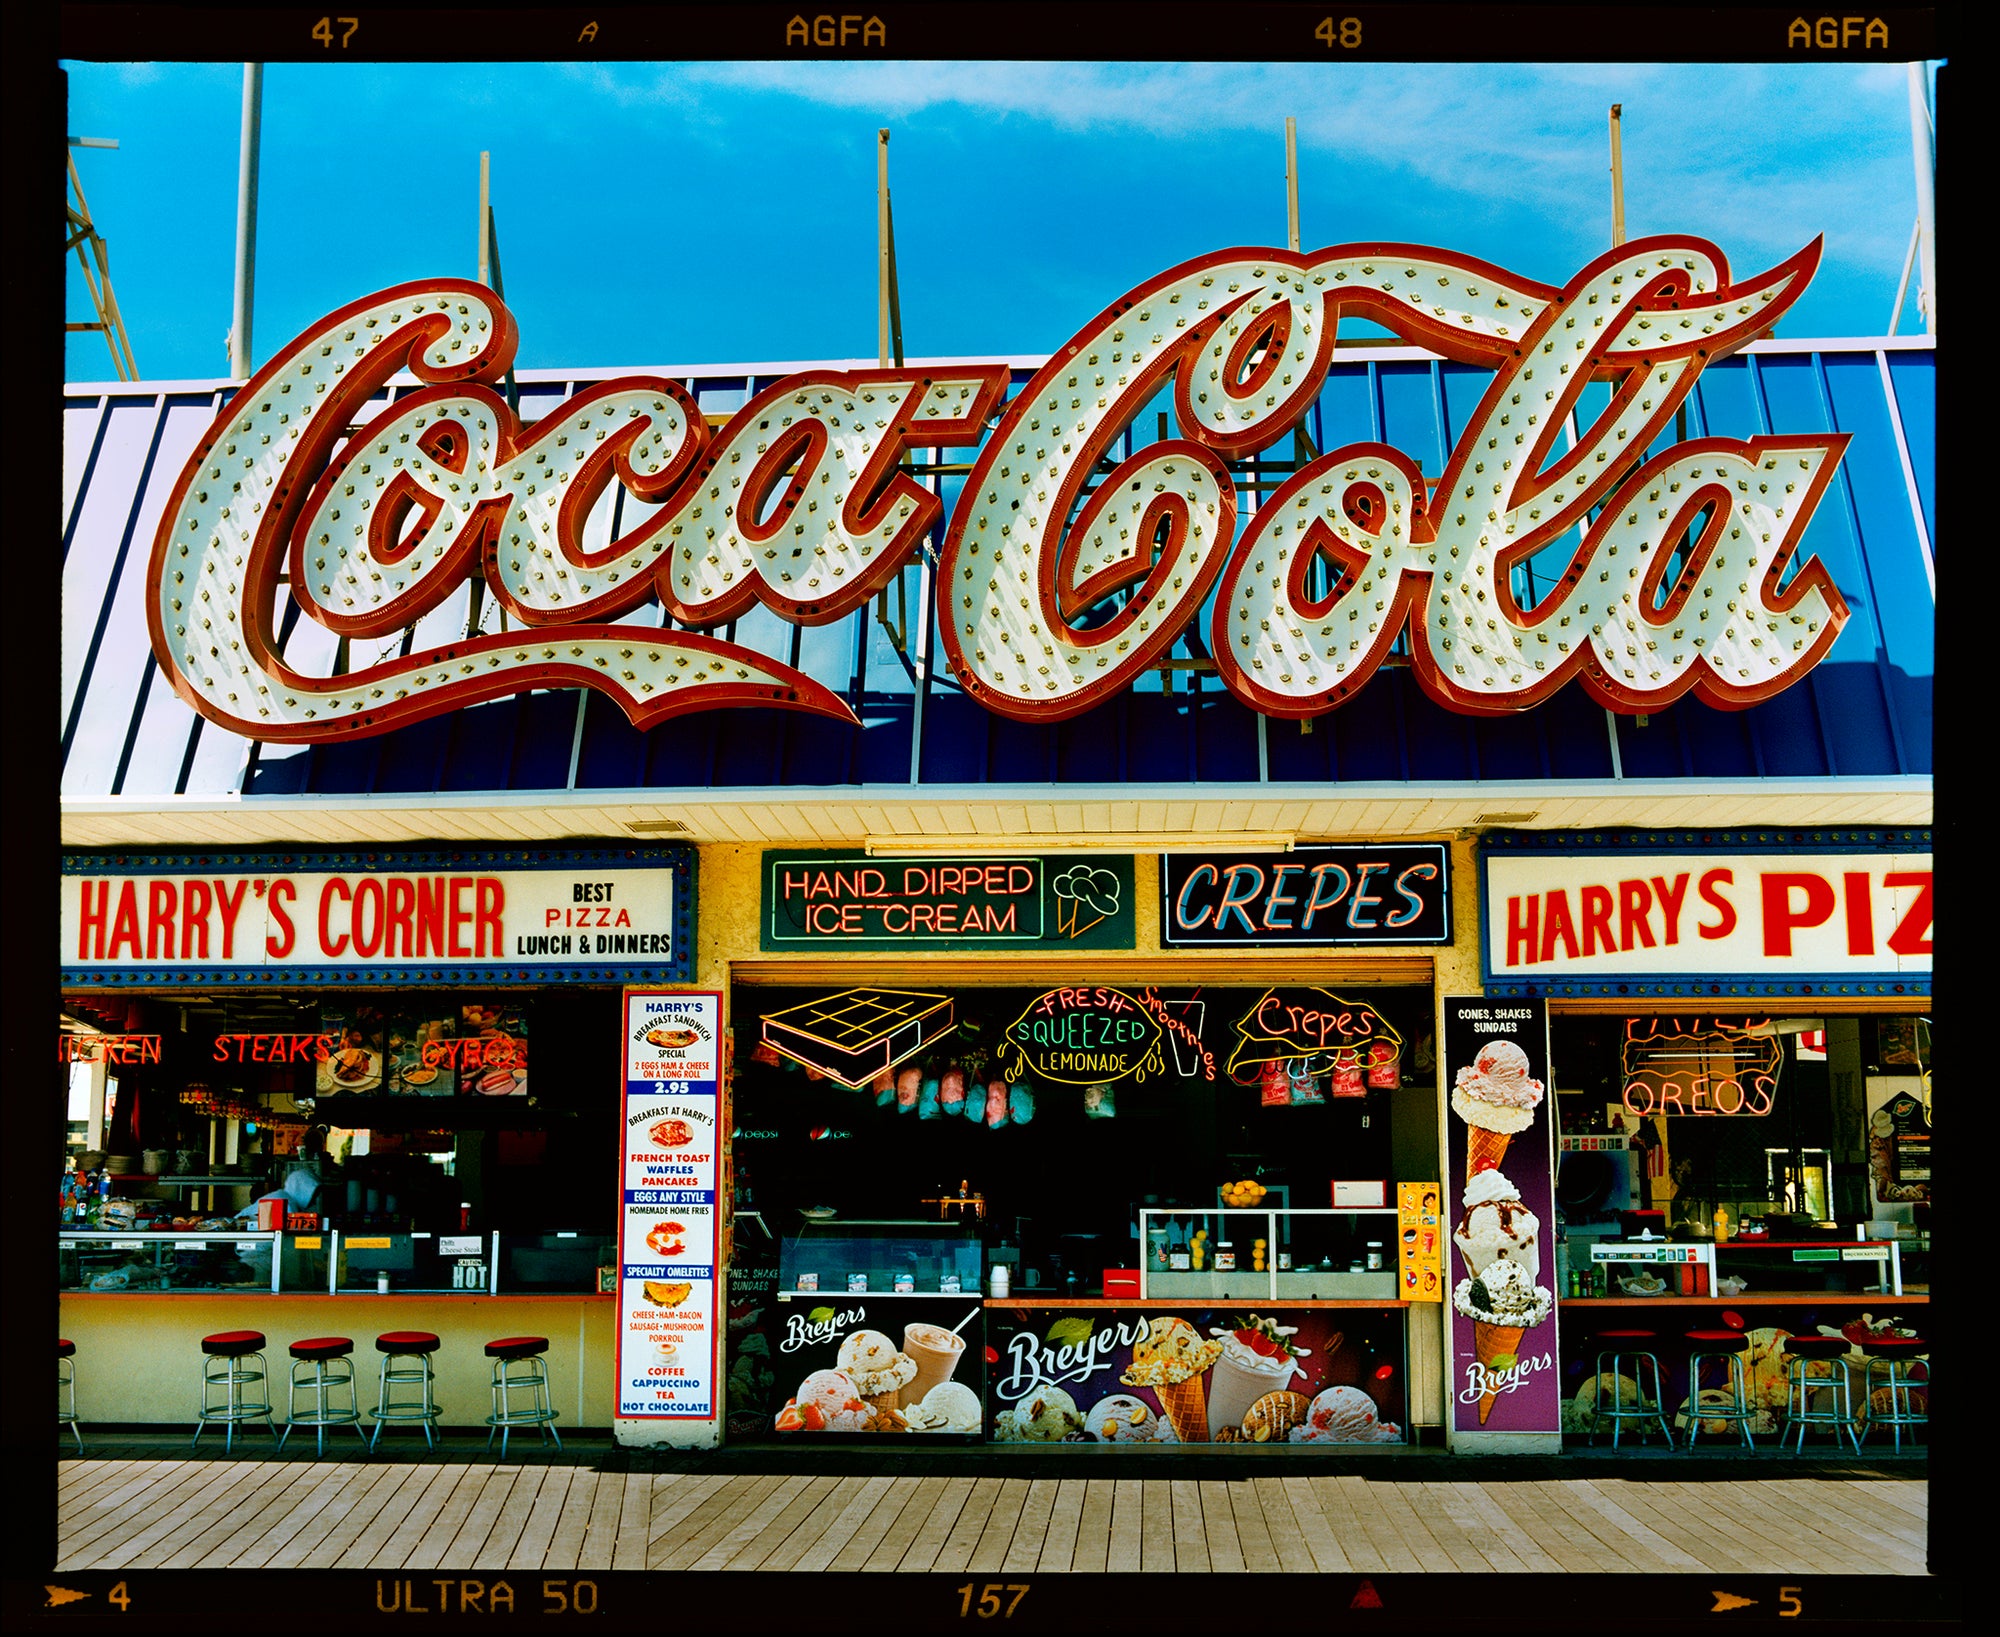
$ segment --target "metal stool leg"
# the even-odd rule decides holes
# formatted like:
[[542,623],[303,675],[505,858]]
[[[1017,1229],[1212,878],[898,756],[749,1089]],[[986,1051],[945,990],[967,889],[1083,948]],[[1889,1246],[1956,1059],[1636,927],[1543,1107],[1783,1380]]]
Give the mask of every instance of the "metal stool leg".
[[79,1419],[75,1406],[75,1366],[73,1357],[58,1357],[58,1381],[59,1391],[66,1397],[66,1404],[58,1410],[58,1421],[68,1425],[76,1441],[79,1454],[84,1453],[84,1444],[78,1423]]
[[[437,1412],[433,1396],[433,1372],[429,1353],[382,1354],[374,1429],[368,1446],[373,1450],[385,1422],[397,1420],[419,1421],[429,1447],[436,1448],[433,1424]],[[416,1403],[396,1402],[392,1396],[394,1383],[418,1383],[421,1390],[420,1398]],[[398,1359],[417,1359],[420,1369],[391,1369],[392,1364]]]

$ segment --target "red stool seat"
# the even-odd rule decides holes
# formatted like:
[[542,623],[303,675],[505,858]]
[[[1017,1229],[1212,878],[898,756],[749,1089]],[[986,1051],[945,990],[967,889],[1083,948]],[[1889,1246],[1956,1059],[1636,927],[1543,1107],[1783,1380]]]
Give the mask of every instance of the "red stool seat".
[[251,1330],[239,1330],[214,1333],[203,1338],[200,1345],[204,1354],[219,1357],[239,1356],[262,1351],[266,1343],[265,1334]]
[[398,1331],[379,1334],[374,1344],[377,1351],[386,1354],[418,1355],[425,1354],[438,1350],[441,1344],[438,1336],[434,1333],[410,1331]]
[[1842,1357],[1847,1353],[1849,1344],[1844,1338],[1817,1336],[1791,1336],[1783,1344],[1782,1351],[1789,1355],[1810,1359],[1830,1359]]
[[59,1339],[57,1349],[59,1357],[69,1357],[74,1356],[76,1349],[74,1342],[67,1339]]
[[1913,1356],[1926,1350],[1929,1344],[1921,1338],[1882,1337],[1861,1342],[1858,1346],[1865,1356],[1893,1358]]
[[355,1345],[349,1337],[322,1337],[301,1340],[290,1344],[288,1350],[292,1357],[304,1360],[339,1357],[351,1354]]
[[1655,1338],[1657,1332],[1647,1329],[1609,1329],[1596,1332],[1597,1339],[1603,1341],[1650,1340]]
[[545,1352],[550,1344],[545,1337],[521,1336],[494,1340],[485,1344],[484,1352],[486,1356],[498,1359],[511,1359],[531,1357]]
[[1687,1333],[1686,1340],[1698,1350],[1709,1353],[1722,1353],[1747,1351],[1749,1345],[1747,1337],[1741,1333],[1729,1330],[1701,1330]]

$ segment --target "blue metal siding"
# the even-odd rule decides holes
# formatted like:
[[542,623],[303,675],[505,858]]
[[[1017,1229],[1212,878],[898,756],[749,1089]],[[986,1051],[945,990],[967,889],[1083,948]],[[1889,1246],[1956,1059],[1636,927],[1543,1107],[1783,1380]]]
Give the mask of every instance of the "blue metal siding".
[[[640,734],[600,695],[571,692],[521,694],[353,744],[254,747],[202,722],[170,690],[150,656],[143,610],[144,568],[161,505],[226,386],[81,388],[65,402],[64,785],[65,794],[370,794],[570,788],[592,789],[841,786],[909,789],[914,754],[919,784],[1325,784],[1611,779],[1613,731],[1623,776],[1657,778],[1927,774],[1931,771],[1933,602],[1917,520],[1932,527],[1935,357],[1927,348],[1859,343],[1792,350],[1769,343],[1707,369],[1687,406],[1688,436],[1846,430],[1853,441],[1805,536],[1849,603],[1852,617],[1830,655],[1805,682],[1747,712],[1721,712],[1687,699],[1639,721],[1607,718],[1574,684],[1531,713],[1484,719],[1447,712],[1421,694],[1399,653],[1345,706],[1311,725],[1258,718],[1201,671],[1150,672],[1126,694],[1066,723],[1031,727],[992,716],[964,697],[942,662],[926,567],[913,564],[887,598],[890,616],[907,618],[910,655],[900,655],[870,609],[824,627],[796,628],[757,608],[720,634],[796,665],[847,698],[862,720],[857,729],[779,711],[743,710],[679,718]],[[1320,451],[1367,439],[1390,442],[1435,475],[1491,377],[1410,352],[1335,363],[1305,428]],[[281,599],[281,647],[289,665],[324,674],[335,661],[336,639]],[[676,372],[708,414],[727,414],[775,377]],[[471,594],[462,586],[417,624],[419,648],[464,632]],[[521,383],[521,413],[538,418],[602,373]],[[1522,572],[1521,595],[1544,591],[1572,542],[1554,545]],[[1133,425],[1121,454],[1158,440],[1165,393]],[[1290,469],[1289,439],[1246,479],[1278,480]],[[1172,657],[1205,655],[1206,611]],[[401,645],[393,640],[355,644],[355,668]],[[963,479],[932,479],[950,511]],[[619,529],[649,510],[620,498]],[[593,545],[614,526],[608,509],[591,523]],[[1908,448],[1914,496],[1895,442],[1898,423]],[[1581,412],[1588,419],[1607,389],[1591,388]],[[498,608],[485,598],[483,627],[498,630]],[[657,606],[630,617],[657,624]]]

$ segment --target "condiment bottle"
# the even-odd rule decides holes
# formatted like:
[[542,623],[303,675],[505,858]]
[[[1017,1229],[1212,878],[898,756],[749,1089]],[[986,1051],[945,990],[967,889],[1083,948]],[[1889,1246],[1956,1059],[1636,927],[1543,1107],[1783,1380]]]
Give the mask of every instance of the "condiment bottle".
[[1718,1205],[1713,1215],[1713,1237],[1718,1242],[1725,1241],[1729,1235],[1728,1215],[1725,1207]]

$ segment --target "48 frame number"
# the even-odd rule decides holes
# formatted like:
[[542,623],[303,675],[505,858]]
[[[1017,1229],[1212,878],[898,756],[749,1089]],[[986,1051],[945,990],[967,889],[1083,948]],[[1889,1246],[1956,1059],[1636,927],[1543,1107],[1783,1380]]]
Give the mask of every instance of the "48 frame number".
[[1330,49],[1336,45],[1347,50],[1358,49],[1362,43],[1362,22],[1360,18],[1351,16],[1338,19],[1328,16],[1320,21],[1314,32],[1316,37]]

